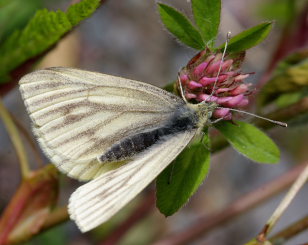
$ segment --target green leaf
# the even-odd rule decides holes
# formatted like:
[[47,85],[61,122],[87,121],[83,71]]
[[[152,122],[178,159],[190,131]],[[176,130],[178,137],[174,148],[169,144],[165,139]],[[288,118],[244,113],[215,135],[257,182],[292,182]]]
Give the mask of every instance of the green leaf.
[[[265,22],[244,31],[237,35],[232,38],[231,39],[227,48],[227,52],[231,53],[244,51],[257,45],[261,42],[267,37],[270,32],[272,28],[272,22]],[[224,48],[224,44],[219,47],[219,49]]]
[[163,89],[167,91],[172,93],[176,93],[176,89],[175,86],[176,82],[172,81],[174,82],[171,82],[164,86]]
[[179,12],[175,9],[167,5],[160,3],[158,3],[159,12],[161,17],[162,21],[168,30],[174,35],[183,43],[195,49],[200,50],[205,48],[205,45],[199,32],[183,14]]
[[307,87],[295,92],[287,93],[283,94],[280,96],[278,98],[275,102],[275,103],[278,107],[283,108],[293,104],[296,103],[302,99],[306,97],[308,97],[308,85]]
[[301,50],[291,55],[279,63],[272,77],[266,84],[262,89],[258,97],[258,106],[260,107],[268,104],[274,101],[279,103],[280,106],[287,106],[307,96],[308,86],[308,50]]
[[72,26],[74,26],[78,25],[81,21],[85,19],[94,13],[96,9],[100,6],[100,0],[83,0],[77,4],[71,5],[67,11],[67,17],[70,22]]
[[[305,99],[308,98],[308,50],[303,49],[296,52],[287,57],[279,63],[277,67],[273,73],[272,77],[263,87],[260,92],[257,99],[257,105],[260,112],[264,106],[271,104],[271,108],[274,105],[279,108],[284,108],[296,103],[305,103]],[[307,124],[308,113],[303,112],[291,118],[286,119],[290,127],[299,126]]]
[[220,22],[221,2],[221,0],[192,0],[192,8],[194,16],[194,19],[199,29],[204,42],[208,44],[207,45],[211,47],[214,43],[217,35]]
[[22,30],[18,30],[11,34],[3,43],[0,47],[0,83],[7,82],[8,74],[29,59],[37,56],[45,52],[59,41],[61,37],[68,32],[82,20],[90,16],[100,4],[100,0],[84,0],[71,6],[66,13],[62,11],[49,11],[45,9],[37,11],[35,15]]
[[[43,7],[42,1],[38,0],[25,1],[23,0],[8,0],[4,1],[0,1],[0,37],[0,43],[8,37],[15,29],[19,28],[23,28],[28,21],[35,13],[39,9]],[[1,4],[5,4],[3,7]]]
[[188,147],[177,157],[175,161],[168,166],[159,176],[157,179],[157,207],[165,216],[169,216],[173,214],[185,204],[188,200],[196,191],[199,186],[206,177],[209,170],[210,162],[210,153],[200,141]]
[[272,140],[265,134],[254,126],[245,122],[235,121],[235,125],[229,122],[221,122],[214,125],[224,136],[234,148],[245,156],[254,161],[261,163],[277,163],[280,158],[280,153],[278,148]]

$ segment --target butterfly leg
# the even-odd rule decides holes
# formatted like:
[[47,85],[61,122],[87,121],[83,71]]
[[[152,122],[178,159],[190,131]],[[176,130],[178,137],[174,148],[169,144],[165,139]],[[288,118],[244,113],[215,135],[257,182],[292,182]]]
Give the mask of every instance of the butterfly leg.
[[219,118],[211,122],[211,124],[214,124],[220,122],[222,120],[224,120],[223,116],[222,118]]
[[[200,144],[201,142],[205,149],[207,149],[210,153],[211,151],[210,143],[208,139],[209,135],[202,131],[201,133],[201,137]],[[207,139],[206,141],[203,139]]]

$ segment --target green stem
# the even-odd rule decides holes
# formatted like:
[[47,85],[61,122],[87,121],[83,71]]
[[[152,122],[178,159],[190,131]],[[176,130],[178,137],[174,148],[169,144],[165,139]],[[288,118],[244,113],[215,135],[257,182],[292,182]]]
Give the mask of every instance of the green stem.
[[2,102],[1,98],[0,101],[0,116],[7,130],[15,149],[18,157],[21,169],[21,173],[23,178],[27,178],[30,174],[30,170],[26,152],[18,131],[9,113]]

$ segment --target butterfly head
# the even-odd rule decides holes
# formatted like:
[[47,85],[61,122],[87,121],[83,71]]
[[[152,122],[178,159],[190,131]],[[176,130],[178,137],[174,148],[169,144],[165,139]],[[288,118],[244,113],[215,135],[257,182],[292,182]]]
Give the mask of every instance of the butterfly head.
[[201,102],[203,103],[193,104],[188,104],[188,106],[194,110],[196,112],[198,120],[198,128],[202,128],[206,126],[210,126],[211,124],[211,118],[212,118],[215,111],[219,105],[215,102]]

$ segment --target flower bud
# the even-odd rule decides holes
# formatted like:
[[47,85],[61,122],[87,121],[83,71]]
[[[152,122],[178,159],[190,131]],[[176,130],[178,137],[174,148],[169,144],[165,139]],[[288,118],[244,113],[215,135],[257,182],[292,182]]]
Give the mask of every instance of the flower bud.
[[194,81],[190,81],[187,86],[188,88],[193,89],[201,88],[202,86],[203,85]]
[[182,85],[186,99],[192,103],[205,101],[208,102],[216,102],[219,107],[225,107],[214,110],[213,118],[222,118],[225,120],[232,120],[232,114],[230,109],[235,108],[240,108],[246,106],[249,102],[246,95],[250,94],[249,88],[251,84],[244,84],[243,80],[251,74],[245,74],[240,71],[240,66],[244,58],[243,53],[236,55],[233,54],[232,57],[227,54],[222,61],[222,52],[213,53],[207,49],[202,51],[190,60],[186,67],[181,70],[179,74],[179,80]]

